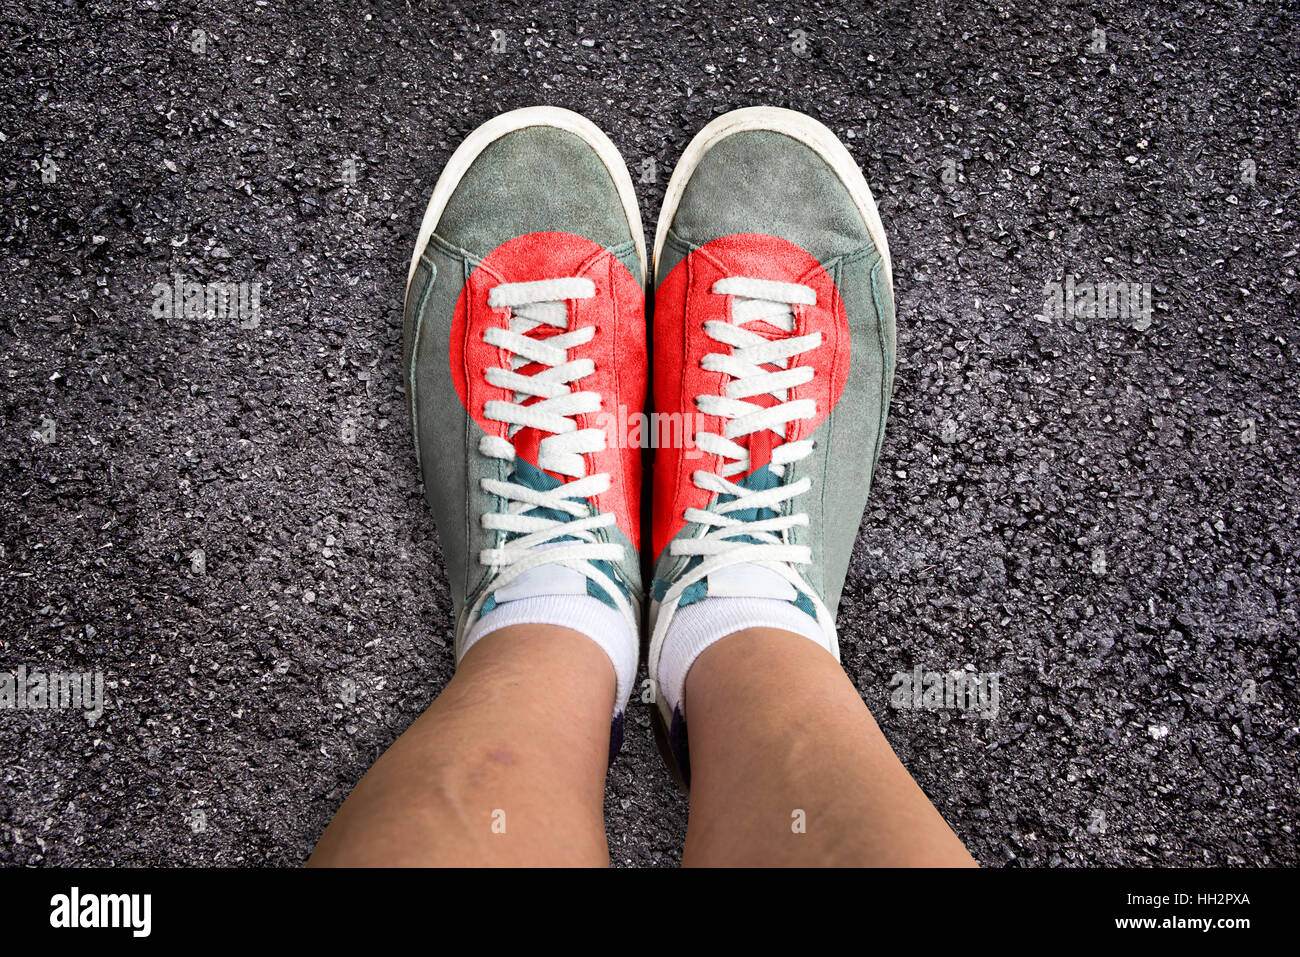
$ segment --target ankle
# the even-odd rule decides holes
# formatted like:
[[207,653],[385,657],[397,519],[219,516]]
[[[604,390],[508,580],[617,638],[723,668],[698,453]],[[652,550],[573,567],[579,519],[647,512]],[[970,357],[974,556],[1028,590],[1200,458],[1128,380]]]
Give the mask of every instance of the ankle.
[[765,634],[772,633],[810,645],[825,654],[823,633],[818,621],[788,601],[767,598],[711,597],[677,609],[669,625],[658,658],[655,676],[659,690],[671,710],[685,713],[685,688],[689,676],[702,656],[721,644],[740,645],[739,653],[747,655],[752,649],[766,645]]
[[771,627],[753,627],[730,634],[702,652],[691,669],[685,685],[685,706],[694,723],[717,710],[724,710],[751,725],[787,726],[790,715],[804,715],[833,703],[847,695],[858,706],[861,700],[836,659],[804,635]]
[[518,624],[498,629],[476,641],[464,654],[447,689],[468,707],[489,698],[496,709],[508,705],[523,711],[530,711],[526,702],[535,701],[538,707],[563,701],[563,707],[570,710],[573,706],[609,717],[609,706],[615,697],[616,676],[609,656],[585,634],[569,627],[544,624]]

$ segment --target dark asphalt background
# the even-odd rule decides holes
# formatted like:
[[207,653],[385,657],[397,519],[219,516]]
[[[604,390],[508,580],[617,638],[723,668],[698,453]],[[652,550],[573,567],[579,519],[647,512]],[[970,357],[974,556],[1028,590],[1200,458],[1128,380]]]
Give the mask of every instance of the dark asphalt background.
[[[498,111],[541,102],[572,107],[608,131],[642,183],[638,187],[648,233],[676,157],[703,123],[729,108],[766,103],[810,111],[838,133],[863,166],[888,228],[895,265],[900,359],[889,432],[839,615],[845,664],[899,755],[983,865],[1297,864],[1297,241],[1297,8],[1295,4],[979,3],[543,3],[333,5],[323,3],[0,3],[0,280],[0,669],[103,670],[109,709],[93,727],[77,712],[0,711],[0,862],[15,864],[299,864],[361,774],[436,695],[451,675],[449,599],[402,408],[400,303],[415,230],[437,175],[459,140]],[[616,865],[678,862],[688,811],[654,749],[646,709],[638,705],[608,783],[607,826]],[[890,708],[890,676],[917,666],[1001,673],[998,716]],[[262,283],[261,322],[154,317],[152,285],[178,271],[193,280]],[[1154,283],[1154,318],[1041,319],[1045,282],[1064,277]]]

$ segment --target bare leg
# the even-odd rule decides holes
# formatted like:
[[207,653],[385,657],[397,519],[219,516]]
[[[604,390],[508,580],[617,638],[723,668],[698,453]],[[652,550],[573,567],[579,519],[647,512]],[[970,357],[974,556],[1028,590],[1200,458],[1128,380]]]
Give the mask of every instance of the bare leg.
[[616,675],[608,657],[592,640],[570,629],[541,625],[524,625],[500,629],[479,641],[466,654],[444,691],[368,772],[336,814],[308,863],[313,866],[609,865],[602,806]]
[[974,866],[972,858],[896,757],[847,676],[832,656],[805,638],[775,629],[755,629],[730,635],[703,651],[687,676],[686,695],[692,776],[691,813],[683,860],[686,865],[763,865]]

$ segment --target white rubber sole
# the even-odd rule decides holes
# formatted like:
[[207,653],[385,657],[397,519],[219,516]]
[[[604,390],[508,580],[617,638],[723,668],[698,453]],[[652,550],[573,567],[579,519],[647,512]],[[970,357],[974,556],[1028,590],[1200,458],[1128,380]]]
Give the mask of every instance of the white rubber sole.
[[578,136],[594,149],[607,169],[615,185],[635,242],[642,275],[646,276],[646,253],[642,223],[631,177],[618,149],[598,127],[580,114],[559,107],[539,106],[519,109],[500,114],[475,129],[456,149],[439,178],[423,217],[408,272],[407,292],[419,260],[436,228],[451,196],[477,157],[494,141],[511,132],[535,126],[554,127]]
[[815,119],[797,111],[774,107],[750,107],[729,112],[710,122],[691,140],[671,176],[658,220],[654,245],[655,283],[659,281],[658,264],[669,227],[673,220],[688,181],[704,155],[720,141],[740,131],[759,130],[781,133],[811,148],[832,168],[849,192],[885,264],[886,275],[892,287],[892,264],[884,228],[872,193],[856,161],[832,131]]

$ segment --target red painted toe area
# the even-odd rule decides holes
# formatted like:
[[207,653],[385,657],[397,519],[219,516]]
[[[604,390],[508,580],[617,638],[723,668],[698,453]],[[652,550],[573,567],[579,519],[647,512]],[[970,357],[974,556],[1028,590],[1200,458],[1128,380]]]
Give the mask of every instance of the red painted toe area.
[[[470,274],[457,302],[448,344],[450,372],[458,394],[469,415],[487,434],[506,437],[507,425],[484,416],[486,401],[513,401],[513,393],[487,383],[485,369],[510,367],[511,353],[483,341],[485,331],[492,326],[509,328],[511,310],[487,305],[491,288],[502,284],[572,277],[590,278],[596,288],[593,298],[569,301],[569,332],[593,325],[598,331],[589,343],[569,350],[569,359],[591,358],[595,372],[572,385],[575,390],[597,392],[602,398],[601,412],[574,416],[578,428],[606,428],[607,449],[586,456],[588,473],[608,472],[612,486],[594,502],[600,510],[614,513],[623,532],[639,548],[641,468],[640,449],[631,447],[619,430],[619,405],[635,415],[645,407],[648,373],[643,289],[630,271],[603,247],[581,236],[558,232],[539,232],[518,237],[499,246]],[[538,465],[538,444],[548,433],[525,427],[514,438],[517,456]],[[540,339],[559,334],[561,330],[542,325],[528,334]],[[526,365],[515,371],[528,376],[540,369]]]
[[[697,414],[696,396],[724,394],[730,376],[704,370],[700,362],[707,353],[727,353],[730,348],[706,335],[703,324],[711,320],[731,322],[731,297],[712,292],[713,285],[722,278],[743,277],[802,284],[816,291],[815,305],[794,305],[795,329],[788,333],[760,321],[747,323],[745,328],[769,338],[822,333],[821,345],[794,358],[793,364],[815,368],[814,379],[790,391],[789,400],[809,398],[817,402],[814,418],[789,423],[783,441],[796,441],[811,435],[839,400],[847,381],[851,357],[850,331],[844,306],[831,276],[807,251],[783,239],[762,234],[738,234],[714,240],[689,253],[664,279],[656,291],[654,339],[654,412],[679,416],[692,448],[666,447],[656,450],[654,470],[653,547],[656,557],[685,524],[684,510],[707,507],[712,495],[696,486],[690,477],[695,470],[718,471],[720,457],[704,455],[693,448],[696,428],[721,434],[725,419]],[[748,449],[754,469],[769,462],[776,436],[767,430],[737,440]],[[746,400],[760,405],[776,403],[772,397],[756,397]]]

